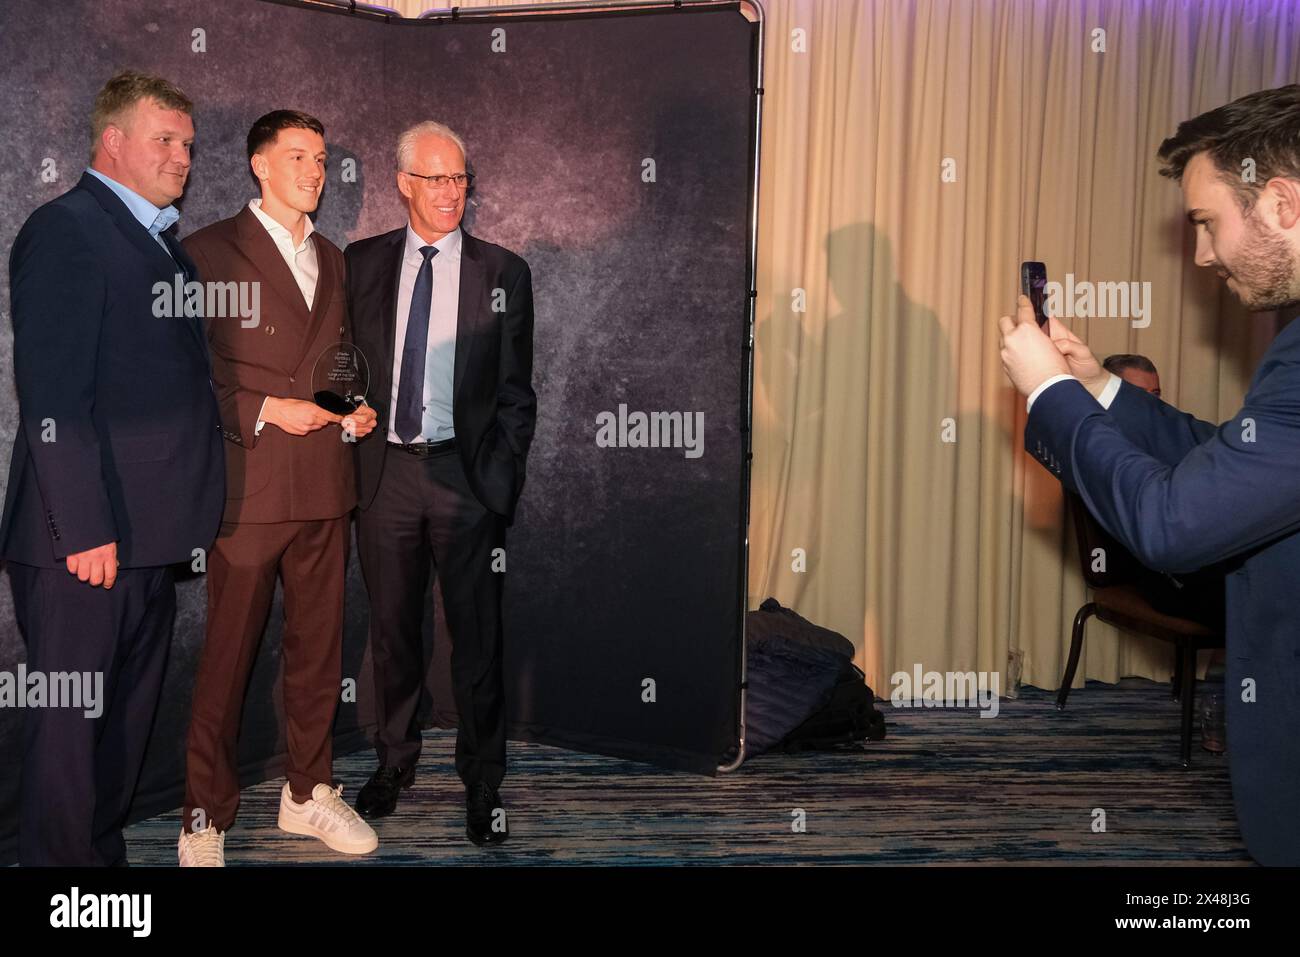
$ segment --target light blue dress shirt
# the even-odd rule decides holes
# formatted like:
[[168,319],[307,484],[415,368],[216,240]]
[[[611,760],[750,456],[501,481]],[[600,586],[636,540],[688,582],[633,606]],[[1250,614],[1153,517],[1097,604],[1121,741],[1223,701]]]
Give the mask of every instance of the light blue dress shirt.
[[122,184],[94,169],[87,169],[86,172],[100,180],[120,198],[134,216],[170,257],[171,252],[159,235],[178,221],[180,212],[172,205],[160,208]]
[[[441,441],[454,437],[453,390],[462,244],[462,233],[459,227],[432,244],[439,250],[430,262],[433,278],[423,393],[422,432],[413,441]],[[398,289],[395,342],[404,343],[416,278],[424,259],[419,249],[426,244],[408,223]],[[397,397],[399,392],[402,350],[396,347],[394,353],[389,423],[389,441],[401,442],[395,431]]]

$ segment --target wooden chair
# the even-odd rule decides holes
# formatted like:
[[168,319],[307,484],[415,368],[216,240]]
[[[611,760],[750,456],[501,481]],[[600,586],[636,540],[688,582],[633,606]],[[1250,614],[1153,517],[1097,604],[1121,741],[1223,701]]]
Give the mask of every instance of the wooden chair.
[[[1156,610],[1149,598],[1151,582],[1155,574],[1146,569],[1096,521],[1077,494],[1066,491],[1067,508],[1073,517],[1083,578],[1093,593],[1092,599],[1079,608],[1074,620],[1069,658],[1058,695],[1057,710],[1064,710],[1079,661],[1086,622],[1093,615],[1114,626],[1173,643],[1176,647],[1175,670],[1172,692],[1181,705],[1181,738],[1180,759],[1183,767],[1189,767],[1198,650],[1224,647],[1222,624],[1207,617],[1179,617]],[[1106,571],[1093,571],[1095,549],[1104,549]]]

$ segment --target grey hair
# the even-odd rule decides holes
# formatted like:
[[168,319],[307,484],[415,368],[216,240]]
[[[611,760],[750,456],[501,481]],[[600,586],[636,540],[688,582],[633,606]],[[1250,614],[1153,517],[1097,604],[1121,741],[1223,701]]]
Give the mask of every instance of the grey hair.
[[436,135],[452,141],[460,148],[463,156],[468,165],[468,153],[463,139],[446,125],[435,121],[423,121],[404,130],[398,137],[396,155],[398,171],[410,172],[410,164],[417,140],[423,136]]

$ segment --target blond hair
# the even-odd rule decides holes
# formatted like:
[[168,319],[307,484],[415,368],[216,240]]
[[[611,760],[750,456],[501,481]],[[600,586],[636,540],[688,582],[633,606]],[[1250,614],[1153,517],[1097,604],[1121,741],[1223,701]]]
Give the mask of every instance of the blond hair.
[[97,152],[103,133],[109,125],[120,125],[129,111],[141,100],[152,100],[165,109],[177,110],[188,115],[193,114],[193,104],[178,87],[162,77],[131,70],[123,70],[114,75],[96,95],[91,117],[92,137],[91,156],[92,162]]

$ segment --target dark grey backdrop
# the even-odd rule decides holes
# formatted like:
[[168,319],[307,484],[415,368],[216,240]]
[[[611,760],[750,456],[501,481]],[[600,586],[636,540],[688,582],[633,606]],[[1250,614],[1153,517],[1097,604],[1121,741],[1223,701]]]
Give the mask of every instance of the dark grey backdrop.
[[[467,140],[479,184],[465,227],[524,256],[535,276],[538,425],[523,501],[508,540],[506,663],[512,736],[634,758],[709,773],[736,742],[743,569],[747,251],[755,28],[735,8],[456,22],[385,22],[258,0],[61,0],[8,0],[0,9],[0,55],[7,94],[0,108],[0,313],[0,483],[6,481],[16,419],[6,251],[31,210],[74,185],[87,161],[90,101],[113,69],[129,66],[161,73],[181,85],[196,103],[197,144],[179,234],[231,215],[254,194],[242,150],[250,121],[270,108],[293,107],[318,115],[326,126],[331,172],[316,226],[340,245],[405,223],[393,180],[393,145],[400,128],[425,118],[447,122]],[[182,581],[167,683],[137,800],[136,815],[179,803],[192,672],[203,637],[204,582]],[[278,772],[283,746],[278,688],[280,604],[277,598],[245,711],[240,760],[249,781]],[[596,448],[596,415],[622,403],[632,410],[704,413],[704,456],[688,460],[681,449]],[[344,674],[357,680],[357,702],[341,704],[336,727],[340,752],[364,745],[372,717],[365,596],[354,561],[350,570]],[[13,853],[22,714],[0,710],[0,860]],[[447,642],[434,642],[426,716],[444,726],[456,721],[446,676]],[[24,656],[6,577],[0,587],[0,670],[11,671]],[[505,29],[506,52],[493,52],[493,30]],[[654,159],[656,182],[642,181],[645,158]],[[655,680],[656,702],[643,701],[644,680]],[[41,182],[48,159],[55,163],[57,182]]]

